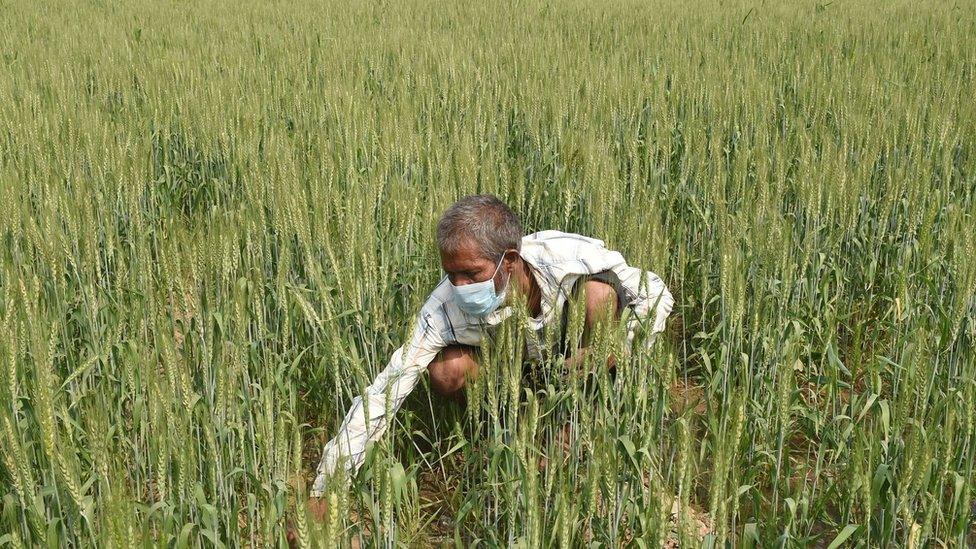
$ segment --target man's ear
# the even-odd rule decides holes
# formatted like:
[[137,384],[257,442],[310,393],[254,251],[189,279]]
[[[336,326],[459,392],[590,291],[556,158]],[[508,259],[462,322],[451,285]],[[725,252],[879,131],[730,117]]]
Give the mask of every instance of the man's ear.
[[513,249],[505,251],[503,262],[503,268],[510,274],[514,271],[516,263],[520,258],[519,252]]

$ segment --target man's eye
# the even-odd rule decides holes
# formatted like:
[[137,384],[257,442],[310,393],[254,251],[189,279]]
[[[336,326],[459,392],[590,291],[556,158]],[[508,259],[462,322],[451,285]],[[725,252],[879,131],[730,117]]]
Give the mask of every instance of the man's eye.
[[461,284],[477,282],[480,271],[464,271],[466,272],[446,273],[445,274],[451,284],[456,286]]

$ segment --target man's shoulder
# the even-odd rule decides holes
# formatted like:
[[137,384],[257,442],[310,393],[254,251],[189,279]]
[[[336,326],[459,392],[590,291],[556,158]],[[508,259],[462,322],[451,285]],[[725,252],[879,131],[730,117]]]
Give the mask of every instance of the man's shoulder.
[[447,307],[453,305],[451,291],[451,287],[447,277],[443,276],[438,283],[428,296],[421,309],[421,313],[427,315],[427,314],[442,315]]
[[570,247],[574,247],[584,244],[603,247],[604,243],[602,240],[575,233],[550,229],[536,232],[527,235],[522,238],[523,245],[528,244],[531,246]]
[[554,266],[569,263],[574,264],[589,258],[606,252],[605,244],[602,240],[585,236],[580,234],[553,230],[546,230],[526,235],[522,240],[522,250],[521,255],[536,264],[544,264]]
[[463,343],[473,345],[479,341],[479,332],[469,316],[459,309],[453,298],[453,288],[445,275],[435,287],[428,296],[419,313],[419,319],[425,330],[435,331],[446,344]]

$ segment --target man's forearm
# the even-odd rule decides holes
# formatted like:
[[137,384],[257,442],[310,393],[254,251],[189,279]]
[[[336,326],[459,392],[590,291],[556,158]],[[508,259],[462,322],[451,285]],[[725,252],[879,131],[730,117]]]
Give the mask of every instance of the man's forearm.
[[355,474],[364,461],[368,444],[383,434],[396,411],[416,385],[420,376],[442,346],[439,339],[431,342],[428,334],[421,330],[419,322],[410,345],[402,346],[395,351],[387,365],[362,395],[353,400],[353,404],[335,437],[325,445],[311,492],[313,496],[320,496],[330,478],[341,476],[347,480]]

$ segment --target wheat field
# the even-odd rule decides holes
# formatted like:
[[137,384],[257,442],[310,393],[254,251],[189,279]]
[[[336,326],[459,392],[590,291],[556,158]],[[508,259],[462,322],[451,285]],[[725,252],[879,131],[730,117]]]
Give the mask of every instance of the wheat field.
[[[0,547],[281,546],[292,523],[302,546],[962,547],[976,544],[976,100],[976,6],[971,2],[710,0],[690,5],[679,1],[313,2],[0,1]],[[436,219],[458,196],[495,193],[521,215],[527,231],[558,229],[600,238],[634,265],[660,274],[677,299],[667,330],[652,348],[618,364],[618,374],[561,375],[559,356],[545,362],[532,380],[521,375],[519,322],[509,322],[462,406],[441,400],[421,382],[350,486],[332,486],[324,523],[306,516],[306,495],[320,452],[346,411],[409,333],[413,316],[441,276],[434,236]],[[618,349],[620,335],[609,325],[596,341],[602,353]]]

